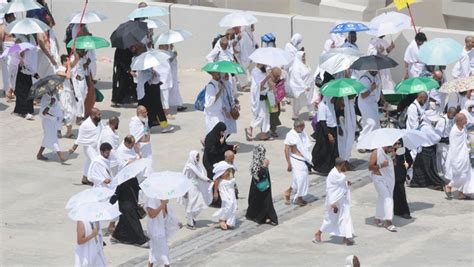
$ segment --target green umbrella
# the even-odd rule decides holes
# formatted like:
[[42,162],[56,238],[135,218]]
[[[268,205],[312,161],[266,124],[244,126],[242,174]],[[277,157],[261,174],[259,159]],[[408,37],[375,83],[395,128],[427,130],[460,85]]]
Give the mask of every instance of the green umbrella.
[[431,78],[425,77],[414,77],[416,78],[412,78],[404,80],[398,84],[397,84],[395,88],[395,92],[399,94],[412,94],[421,92],[425,92],[439,87],[439,85],[437,81]]
[[205,65],[202,69],[203,71],[210,72],[219,72],[223,73],[240,74],[245,74],[245,72],[242,66],[238,64],[228,61],[219,61],[215,62],[212,62]]
[[78,49],[85,49],[89,50],[103,48],[108,47],[111,45],[110,44],[106,39],[89,35],[87,36],[81,36],[77,38],[70,41],[67,45],[68,48],[71,48],[75,41],[75,48]]
[[339,79],[333,80],[329,82],[322,86],[321,90],[320,90],[322,95],[327,96],[340,97],[357,94],[363,90],[365,89],[364,85],[360,82],[354,79],[346,78],[343,78]]

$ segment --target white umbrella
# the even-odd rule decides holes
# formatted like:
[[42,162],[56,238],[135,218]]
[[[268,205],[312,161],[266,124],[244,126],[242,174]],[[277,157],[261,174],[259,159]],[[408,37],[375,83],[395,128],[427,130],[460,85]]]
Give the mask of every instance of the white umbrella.
[[133,70],[144,70],[157,66],[162,62],[169,59],[171,57],[170,56],[162,52],[160,52],[156,50],[150,50],[150,51],[143,53],[137,57],[132,61],[131,68]]
[[35,1],[31,0],[13,0],[5,6],[1,11],[1,13],[5,13],[6,14],[10,13],[23,12],[30,10],[39,9],[43,8],[42,6]]
[[147,23],[148,30],[149,29],[156,29],[167,25],[163,20],[159,19],[146,19],[143,21]]
[[241,26],[248,26],[257,22],[259,21],[256,17],[249,13],[241,11],[237,11],[239,12],[234,12],[229,14],[225,16],[220,20],[219,25],[221,27],[229,28]]
[[249,57],[253,62],[261,64],[268,65],[272,67],[278,67],[283,66],[289,64],[292,60],[291,54],[280,48],[267,47],[263,48],[260,48],[254,51]]
[[164,44],[171,44],[183,41],[193,35],[189,32],[184,30],[169,30],[169,31],[162,33],[157,39],[155,44],[157,45]]
[[126,166],[118,172],[115,176],[113,180],[114,185],[119,185],[123,183],[136,176],[147,168],[151,163],[151,159],[139,159]]
[[86,203],[97,202],[103,201],[109,198],[113,195],[114,195],[114,191],[110,189],[103,187],[98,187],[96,188],[92,188],[84,190],[72,196],[68,201],[66,205],[66,209],[72,209]]
[[368,26],[370,30],[366,32],[371,35],[378,36],[393,34],[395,34],[403,30],[411,27],[411,21],[410,17],[404,14],[396,12],[386,12],[374,18],[369,22]]
[[9,55],[12,54],[20,53],[26,50],[30,50],[37,49],[37,46],[34,45],[28,42],[24,42],[22,43],[14,44],[14,45],[4,50],[2,54],[1,53],[0,58],[4,58],[4,57]]
[[158,16],[164,16],[169,14],[169,12],[164,8],[156,6],[149,6],[142,8],[138,8],[133,11],[128,15],[129,19],[133,20],[136,18],[146,18]]
[[14,34],[25,34],[23,35],[31,34],[40,33],[48,31],[50,27],[41,21],[37,19],[31,18],[22,18],[24,19],[16,20],[7,26],[5,30],[7,33]]
[[430,144],[430,140],[427,139],[426,134],[420,131],[412,130],[404,130],[392,128],[382,128],[373,131],[369,133],[360,140],[357,145],[357,149],[376,149],[381,147],[392,146],[395,142],[401,138],[403,139],[404,146],[410,149],[415,149],[421,146],[426,146]]
[[355,49],[351,48],[333,48],[320,56],[319,61],[319,67],[330,74],[334,74],[345,70],[349,68],[352,64],[354,62],[365,54]]
[[67,214],[69,218],[75,221],[97,222],[100,221],[108,221],[113,220],[120,216],[120,212],[117,207],[107,202],[91,202],[89,203],[85,203],[74,208]]
[[[87,24],[91,23],[100,22],[108,18],[104,15],[98,12],[94,11],[87,11],[88,12],[85,12],[83,18],[82,16],[82,24]],[[69,22],[70,23],[79,24],[81,21],[82,12],[75,12],[65,20]]]
[[177,198],[182,196],[191,189],[192,184],[188,177],[180,172],[163,171],[165,172],[159,172],[153,173],[139,185],[147,197],[161,199],[163,200],[168,199]]

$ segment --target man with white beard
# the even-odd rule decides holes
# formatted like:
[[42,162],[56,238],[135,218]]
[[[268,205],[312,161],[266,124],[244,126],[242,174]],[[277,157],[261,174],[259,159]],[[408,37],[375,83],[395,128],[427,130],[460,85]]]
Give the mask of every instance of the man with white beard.
[[465,115],[460,113],[455,116],[455,124],[452,128],[449,137],[450,145],[446,162],[446,170],[447,168],[446,178],[451,180],[446,189],[446,193],[451,200],[452,196],[452,188],[455,188],[459,190],[459,195],[458,199],[463,200],[471,198],[466,195],[474,193],[474,179],[470,162],[470,156],[469,158],[470,149],[468,145],[468,134],[464,128],[467,123],[467,119]]
[[102,143],[100,146],[100,153],[92,162],[89,169],[87,179],[92,182],[94,187],[105,187],[114,190],[112,183],[112,178],[109,159],[112,147],[109,143]]
[[150,164],[147,168],[144,175],[146,178],[153,170],[151,165],[152,159],[152,151],[150,131],[148,127],[148,114],[147,109],[143,106],[138,106],[136,110],[136,116],[132,117],[129,124],[130,134],[134,136],[136,142],[135,146],[137,150],[140,157],[150,159]]
[[320,228],[315,234],[313,241],[314,243],[318,243],[322,242],[321,237],[321,233],[327,233],[333,236],[338,236],[343,237],[342,243],[349,246],[354,244],[353,238],[354,230],[350,213],[350,188],[351,182],[347,180],[345,173],[347,171],[345,161],[339,158],[336,160],[335,167],[330,172],[326,180],[326,197],[325,206],[326,208],[323,222]]
[[437,148],[437,156],[438,170],[445,174],[446,174],[446,160],[448,152],[449,146],[449,135],[452,128],[454,124],[454,118],[457,111],[455,107],[450,107],[445,115],[441,116],[441,117],[436,124],[435,129],[436,133],[441,137],[440,143],[438,143]]

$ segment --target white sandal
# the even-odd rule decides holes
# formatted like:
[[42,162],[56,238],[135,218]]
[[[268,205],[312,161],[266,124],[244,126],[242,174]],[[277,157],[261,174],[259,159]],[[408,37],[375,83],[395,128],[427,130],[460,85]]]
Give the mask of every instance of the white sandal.
[[393,232],[397,232],[397,229],[393,224],[387,227],[385,227],[388,231]]

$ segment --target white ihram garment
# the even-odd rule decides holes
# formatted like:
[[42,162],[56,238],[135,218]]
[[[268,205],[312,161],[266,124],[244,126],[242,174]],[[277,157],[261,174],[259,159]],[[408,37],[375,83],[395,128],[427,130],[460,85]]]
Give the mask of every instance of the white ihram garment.
[[[373,38],[370,42],[368,48],[367,54],[370,55],[383,55],[388,56],[387,49],[389,46],[388,42],[385,40],[381,38]],[[391,69],[383,69],[379,71],[381,79],[381,89],[386,90],[393,91],[395,84],[393,80],[392,81],[392,76],[390,70]]]
[[250,124],[250,128],[255,128],[260,127],[262,132],[267,133],[270,129],[270,113],[265,100],[260,100],[260,95],[266,95],[269,89],[261,90],[261,82],[266,78],[266,74],[256,67],[251,71],[252,77],[252,81],[250,90],[251,98],[252,120]]
[[107,179],[113,180],[112,179],[110,167],[110,161],[102,156],[103,155],[99,155],[91,162],[87,177],[88,180],[94,184],[94,187],[104,187],[113,190],[115,190],[114,185],[113,187],[112,183],[106,184],[104,181]]
[[214,217],[218,217],[220,221],[221,220],[226,222],[226,224],[232,227],[235,225],[237,208],[237,202],[235,194],[235,186],[236,182],[235,179],[226,180],[221,178],[218,187],[222,203],[221,207],[218,211],[213,214]]
[[377,152],[377,164],[381,165],[385,160],[388,161],[389,166],[379,169],[381,176],[373,173],[372,172],[371,176],[373,183],[378,195],[377,197],[377,201],[375,218],[382,220],[392,220],[393,216],[394,203],[393,202],[393,193],[395,182],[395,177],[393,161],[384,151],[383,148],[378,148],[376,154]]
[[409,64],[408,65],[408,71],[409,77],[419,77],[424,67],[424,64],[419,60],[418,55],[419,48],[415,40],[412,40],[409,45],[406,49],[404,56],[404,61]]
[[[177,57],[175,57],[170,63],[172,79],[172,87],[170,87],[169,92],[169,106],[180,106],[184,103],[183,102],[180,92],[179,82],[178,75],[178,66]],[[170,51],[172,52],[167,52],[171,55],[169,56],[174,56],[174,51]]]
[[[66,79],[63,83],[63,89],[59,91],[59,98],[63,112],[64,118],[66,125],[71,125],[76,122],[77,110],[77,103],[70,79]],[[61,72],[66,73],[66,68],[62,66],[57,68],[57,72]]]
[[95,157],[99,155],[99,150],[98,152],[99,145],[98,143],[100,139],[100,135],[103,127],[101,123],[96,126],[92,121],[91,116],[81,123],[83,124],[79,127],[78,136],[74,144],[83,146],[86,158],[84,165],[83,171],[83,175],[87,176],[91,162]]
[[448,155],[446,161],[446,168],[447,172],[445,176],[450,180],[449,186],[453,187],[465,194],[469,194],[474,193],[474,179],[470,162],[470,156],[469,158],[470,149],[468,145],[468,137],[467,132],[463,129],[459,130],[459,129],[455,124],[451,129],[449,137],[450,141]]
[[[444,137],[449,137],[450,131],[452,128],[454,124],[454,120],[453,119],[449,119],[446,114],[445,115],[441,117],[439,121],[436,124],[435,130],[438,135],[443,138]],[[446,173],[446,161],[448,153],[449,145],[450,144],[441,143],[441,142],[437,144],[437,162],[438,170],[441,170],[445,175]]]
[[311,144],[310,143],[309,138],[305,132],[298,133],[293,129],[287,133],[284,143],[289,146],[296,146],[302,157],[294,154],[289,151],[289,155],[292,168],[292,182],[291,187],[293,192],[295,192],[294,201],[299,197],[303,197],[307,195],[309,184],[309,171],[307,166],[305,162],[312,164],[312,156],[309,150]]
[[[99,234],[94,238],[90,240],[83,244],[77,244],[75,250],[75,260],[74,267],[99,267],[106,266],[106,261],[105,256],[103,250],[103,240],[99,224]],[[89,236],[92,232],[92,228],[91,223],[84,221],[82,222],[85,229],[85,236]]]
[[338,134],[337,142],[338,144],[339,157],[349,162],[351,156],[352,148],[353,144],[355,140],[356,122],[355,103],[355,99],[349,99],[347,96],[343,97],[344,103],[344,119],[340,121],[341,127],[343,131],[343,135],[342,136]]
[[[169,109],[170,105],[170,91],[173,86],[173,78],[171,66],[169,61],[167,60],[166,60],[162,62],[156,68],[159,78],[160,82],[162,83],[160,86],[160,92],[163,109]],[[167,51],[163,50],[158,50],[161,52],[168,54]]]
[[41,146],[56,151],[54,152],[59,152],[60,150],[57,134],[58,126],[60,126],[62,121],[62,112],[57,99],[55,103],[51,107],[46,115],[43,115],[43,111],[47,108],[51,101],[52,96],[45,94],[41,99],[41,103],[40,114],[42,118],[43,137]]
[[294,98],[293,105],[293,118],[297,118],[302,107],[307,107],[311,117],[314,111],[312,107],[311,102],[313,98],[313,89],[314,79],[310,68],[302,62],[302,58],[305,52],[301,51],[298,51],[292,65],[289,70],[289,79],[288,84]]
[[362,93],[364,93],[371,89],[371,85],[374,81],[378,86],[380,82],[378,75],[374,77],[368,73],[361,76],[360,81],[365,86],[365,90],[359,94],[358,101],[358,106],[362,116],[362,126],[363,128],[359,136],[359,141],[364,136],[369,133],[375,130],[380,128],[380,121],[378,107],[378,101],[380,100],[381,90],[377,85],[376,89],[370,92],[370,93],[366,98],[362,98]]
[[219,82],[212,79],[206,86],[205,97],[204,111],[205,117],[206,130],[206,134],[210,132],[218,122],[225,122],[224,115],[222,110],[223,106],[223,102],[222,93],[218,98],[217,95],[221,86]]
[[144,158],[150,159],[150,163],[146,169],[144,173],[144,176],[149,177],[147,176],[153,172],[152,161],[152,149],[151,142],[139,142],[140,139],[147,134],[149,135],[150,134],[148,126],[148,124],[141,121],[138,117],[139,116],[135,116],[131,118],[129,125],[129,130],[130,134],[134,136],[136,142],[139,143],[143,159]]

